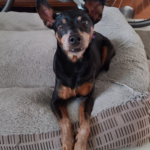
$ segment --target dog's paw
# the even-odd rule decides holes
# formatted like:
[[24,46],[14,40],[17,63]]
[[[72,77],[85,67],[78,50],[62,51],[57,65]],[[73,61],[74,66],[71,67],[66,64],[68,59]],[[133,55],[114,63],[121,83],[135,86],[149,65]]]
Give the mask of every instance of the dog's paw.
[[75,143],[74,150],[86,150],[86,146],[88,137],[90,132],[90,127],[89,122],[85,120],[85,121],[81,123],[79,131],[75,139],[76,142]]
[[63,150],[73,150],[74,146],[74,140],[73,142],[67,141],[66,140],[64,144],[63,142],[62,149]]
[[[74,140],[75,142],[73,134],[70,132],[69,133],[64,135],[63,137],[62,144],[62,150],[73,150],[74,148]],[[72,134],[69,134],[70,133]]]

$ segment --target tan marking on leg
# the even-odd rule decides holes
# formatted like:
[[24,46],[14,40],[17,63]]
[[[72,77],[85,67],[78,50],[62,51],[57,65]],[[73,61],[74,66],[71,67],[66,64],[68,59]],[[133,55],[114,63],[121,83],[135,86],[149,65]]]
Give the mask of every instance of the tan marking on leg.
[[81,21],[82,17],[80,16],[76,19],[79,21]]
[[85,96],[89,94],[91,91],[93,87],[93,84],[91,83],[87,83],[89,82],[85,83],[81,86],[77,88],[76,93],[79,95]]
[[80,123],[84,121],[84,112],[85,102],[82,101],[80,104],[79,111],[79,115],[80,117],[79,116]]
[[74,150],[86,150],[86,146],[88,137],[90,132],[90,117],[91,116],[87,115],[87,120],[85,120],[85,119],[84,115],[85,116],[84,112],[85,102],[81,102],[79,110],[80,122],[80,127],[78,133],[76,137],[77,143],[76,141]]
[[59,88],[58,93],[59,97],[63,99],[64,100],[68,99],[69,98],[77,96],[76,95],[76,94],[75,90],[72,89],[68,87],[61,85]]
[[106,46],[105,45],[102,49],[101,58],[101,67],[102,67],[106,59],[107,55],[107,51],[108,51]]
[[67,110],[65,106],[64,106],[60,108],[62,115],[62,119],[59,119],[59,121],[62,133],[62,150],[73,150],[74,144],[74,132],[72,126],[72,125],[69,119]]
[[68,23],[67,22],[66,19],[63,19],[62,22],[64,24]]

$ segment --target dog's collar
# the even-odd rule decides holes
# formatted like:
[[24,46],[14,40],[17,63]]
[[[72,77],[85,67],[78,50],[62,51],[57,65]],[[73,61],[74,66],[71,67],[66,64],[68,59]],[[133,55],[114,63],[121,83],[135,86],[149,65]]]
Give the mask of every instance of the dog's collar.
[[[95,39],[96,35],[95,31],[94,31],[92,36],[92,40]],[[92,41],[91,40],[91,42],[92,42]]]

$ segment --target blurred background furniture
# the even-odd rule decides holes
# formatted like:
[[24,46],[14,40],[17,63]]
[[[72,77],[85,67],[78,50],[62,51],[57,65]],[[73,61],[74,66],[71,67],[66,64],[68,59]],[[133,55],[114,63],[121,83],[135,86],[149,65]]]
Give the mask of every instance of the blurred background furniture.
[[[25,12],[36,12],[35,4],[35,0],[15,0],[14,5],[13,3],[13,8],[9,9],[12,11]],[[71,0],[70,2],[62,2],[55,0],[48,0],[48,3],[49,1],[51,5],[54,9],[55,10],[62,11],[70,9],[76,9],[77,7],[76,3]],[[7,0],[0,0],[0,10],[2,10],[2,9],[5,5],[6,4]],[[8,1],[12,1],[13,0],[8,0]]]
[[150,0],[107,0],[108,4],[111,6],[113,6],[119,8],[126,6],[128,6],[132,7],[134,11],[134,15],[133,18],[136,19],[149,19],[150,17]]
[[3,10],[2,8],[2,12],[6,12],[10,10],[13,5],[15,0],[7,0],[7,2],[5,4]]

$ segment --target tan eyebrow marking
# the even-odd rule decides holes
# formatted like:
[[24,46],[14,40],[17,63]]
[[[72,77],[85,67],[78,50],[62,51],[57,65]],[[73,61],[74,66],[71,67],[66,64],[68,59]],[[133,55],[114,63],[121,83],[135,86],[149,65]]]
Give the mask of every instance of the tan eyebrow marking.
[[82,17],[80,16],[76,19],[79,21],[81,21]]
[[67,22],[66,19],[63,19],[62,22],[64,24],[68,23]]

